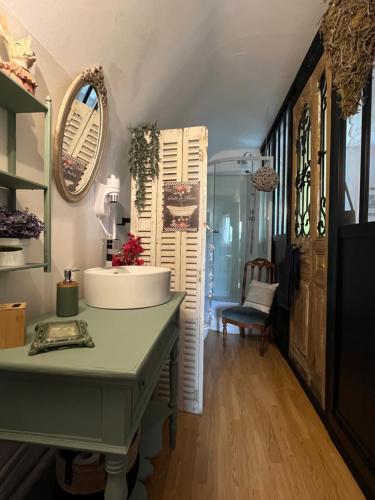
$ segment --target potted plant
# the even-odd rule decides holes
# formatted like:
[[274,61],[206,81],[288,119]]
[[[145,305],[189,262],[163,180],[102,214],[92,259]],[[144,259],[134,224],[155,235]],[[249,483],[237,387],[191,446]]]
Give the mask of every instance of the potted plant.
[[146,184],[147,180],[154,180],[159,175],[159,141],[160,131],[156,123],[151,123],[147,122],[137,127],[130,128],[131,135],[129,153],[129,163],[130,171],[135,182],[135,206],[140,213],[144,208],[146,192]]
[[38,239],[45,228],[44,224],[35,214],[31,213],[28,209],[24,210],[10,210],[4,207],[0,207],[0,266],[2,267],[26,265],[24,249],[28,244],[31,238]]
[[135,265],[137,266],[144,265],[144,260],[140,258],[140,255],[144,250],[140,243],[141,242],[141,238],[130,233],[128,235],[128,241],[122,246],[122,250],[116,255],[113,255],[112,262],[112,267],[119,266],[124,266]]

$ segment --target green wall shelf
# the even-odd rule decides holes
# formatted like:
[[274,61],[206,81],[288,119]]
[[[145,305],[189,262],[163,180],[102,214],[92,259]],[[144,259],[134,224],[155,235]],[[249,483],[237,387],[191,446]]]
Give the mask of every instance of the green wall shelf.
[[6,172],[0,172],[0,186],[16,190],[18,189],[23,190],[49,190],[47,185],[34,182],[25,178],[10,174]]
[[[17,190],[40,190],[43,192],[44,208],[44,222],[45,226],[44,241],[44,261],[41,263],[29,263],[23,266],[15,267],[6,267],[0,268],[0,272],[37,268],[44,268],[44,271],[50,272],[51,268],[51,165],[52,158],[51,149],[51,141],[52,121],[51,116],[52,104],[51,99],[47,96],[45,105],[4,73],[0,70],[0,107],[7,109],[7,139],[8,163],[6,172],[0,170],[0,187],[7,188],[9,192],[8,199],[8,204],[10,209],[16,209],[16,194]],[[18,176],[16,172],[16,113],[44,113],[44,183],[35,182],[35,181]]]
[[21,270],[27,269],[42,268],[46,267],[47,264],[41,263],[31,263],[24,265],[20,266],[4,267],[0,267],[0,273],[3,272],[7,272]]
[[48,107],[28,92],[20,85],[3,72],[0,70],[0,107],[4,108],[13,113],[48,113]]

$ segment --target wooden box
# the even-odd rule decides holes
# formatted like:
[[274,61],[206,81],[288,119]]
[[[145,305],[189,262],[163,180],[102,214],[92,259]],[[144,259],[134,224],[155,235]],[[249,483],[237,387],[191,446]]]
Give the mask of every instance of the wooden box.
[[14,303],[12,304],[0,304],[0,349],[3,349],[22,346],[25,345],[26,329],[25,315],[26,303]]

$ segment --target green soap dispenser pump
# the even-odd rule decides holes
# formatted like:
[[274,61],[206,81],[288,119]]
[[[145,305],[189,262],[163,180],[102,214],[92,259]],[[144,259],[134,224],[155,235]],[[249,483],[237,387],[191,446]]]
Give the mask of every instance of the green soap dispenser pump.
[[80,271],[77,269],[65,269],[64,272],[64,281],[57,283],[56,304],[56,315],[61,317],[65,317],[74,316],[78,314],[79,310],[79,283],[72,280],[72,272]]

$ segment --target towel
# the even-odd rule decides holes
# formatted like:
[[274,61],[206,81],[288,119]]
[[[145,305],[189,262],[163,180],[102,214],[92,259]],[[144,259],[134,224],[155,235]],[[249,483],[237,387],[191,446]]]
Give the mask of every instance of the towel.
[[289,311],[295,291],[299,289],[300,283],[300,248],[290,245],[289,245],[287,249],[284,261],[280,265],[278,275],[279,285],[277,297],[277,301],[279,306]]

